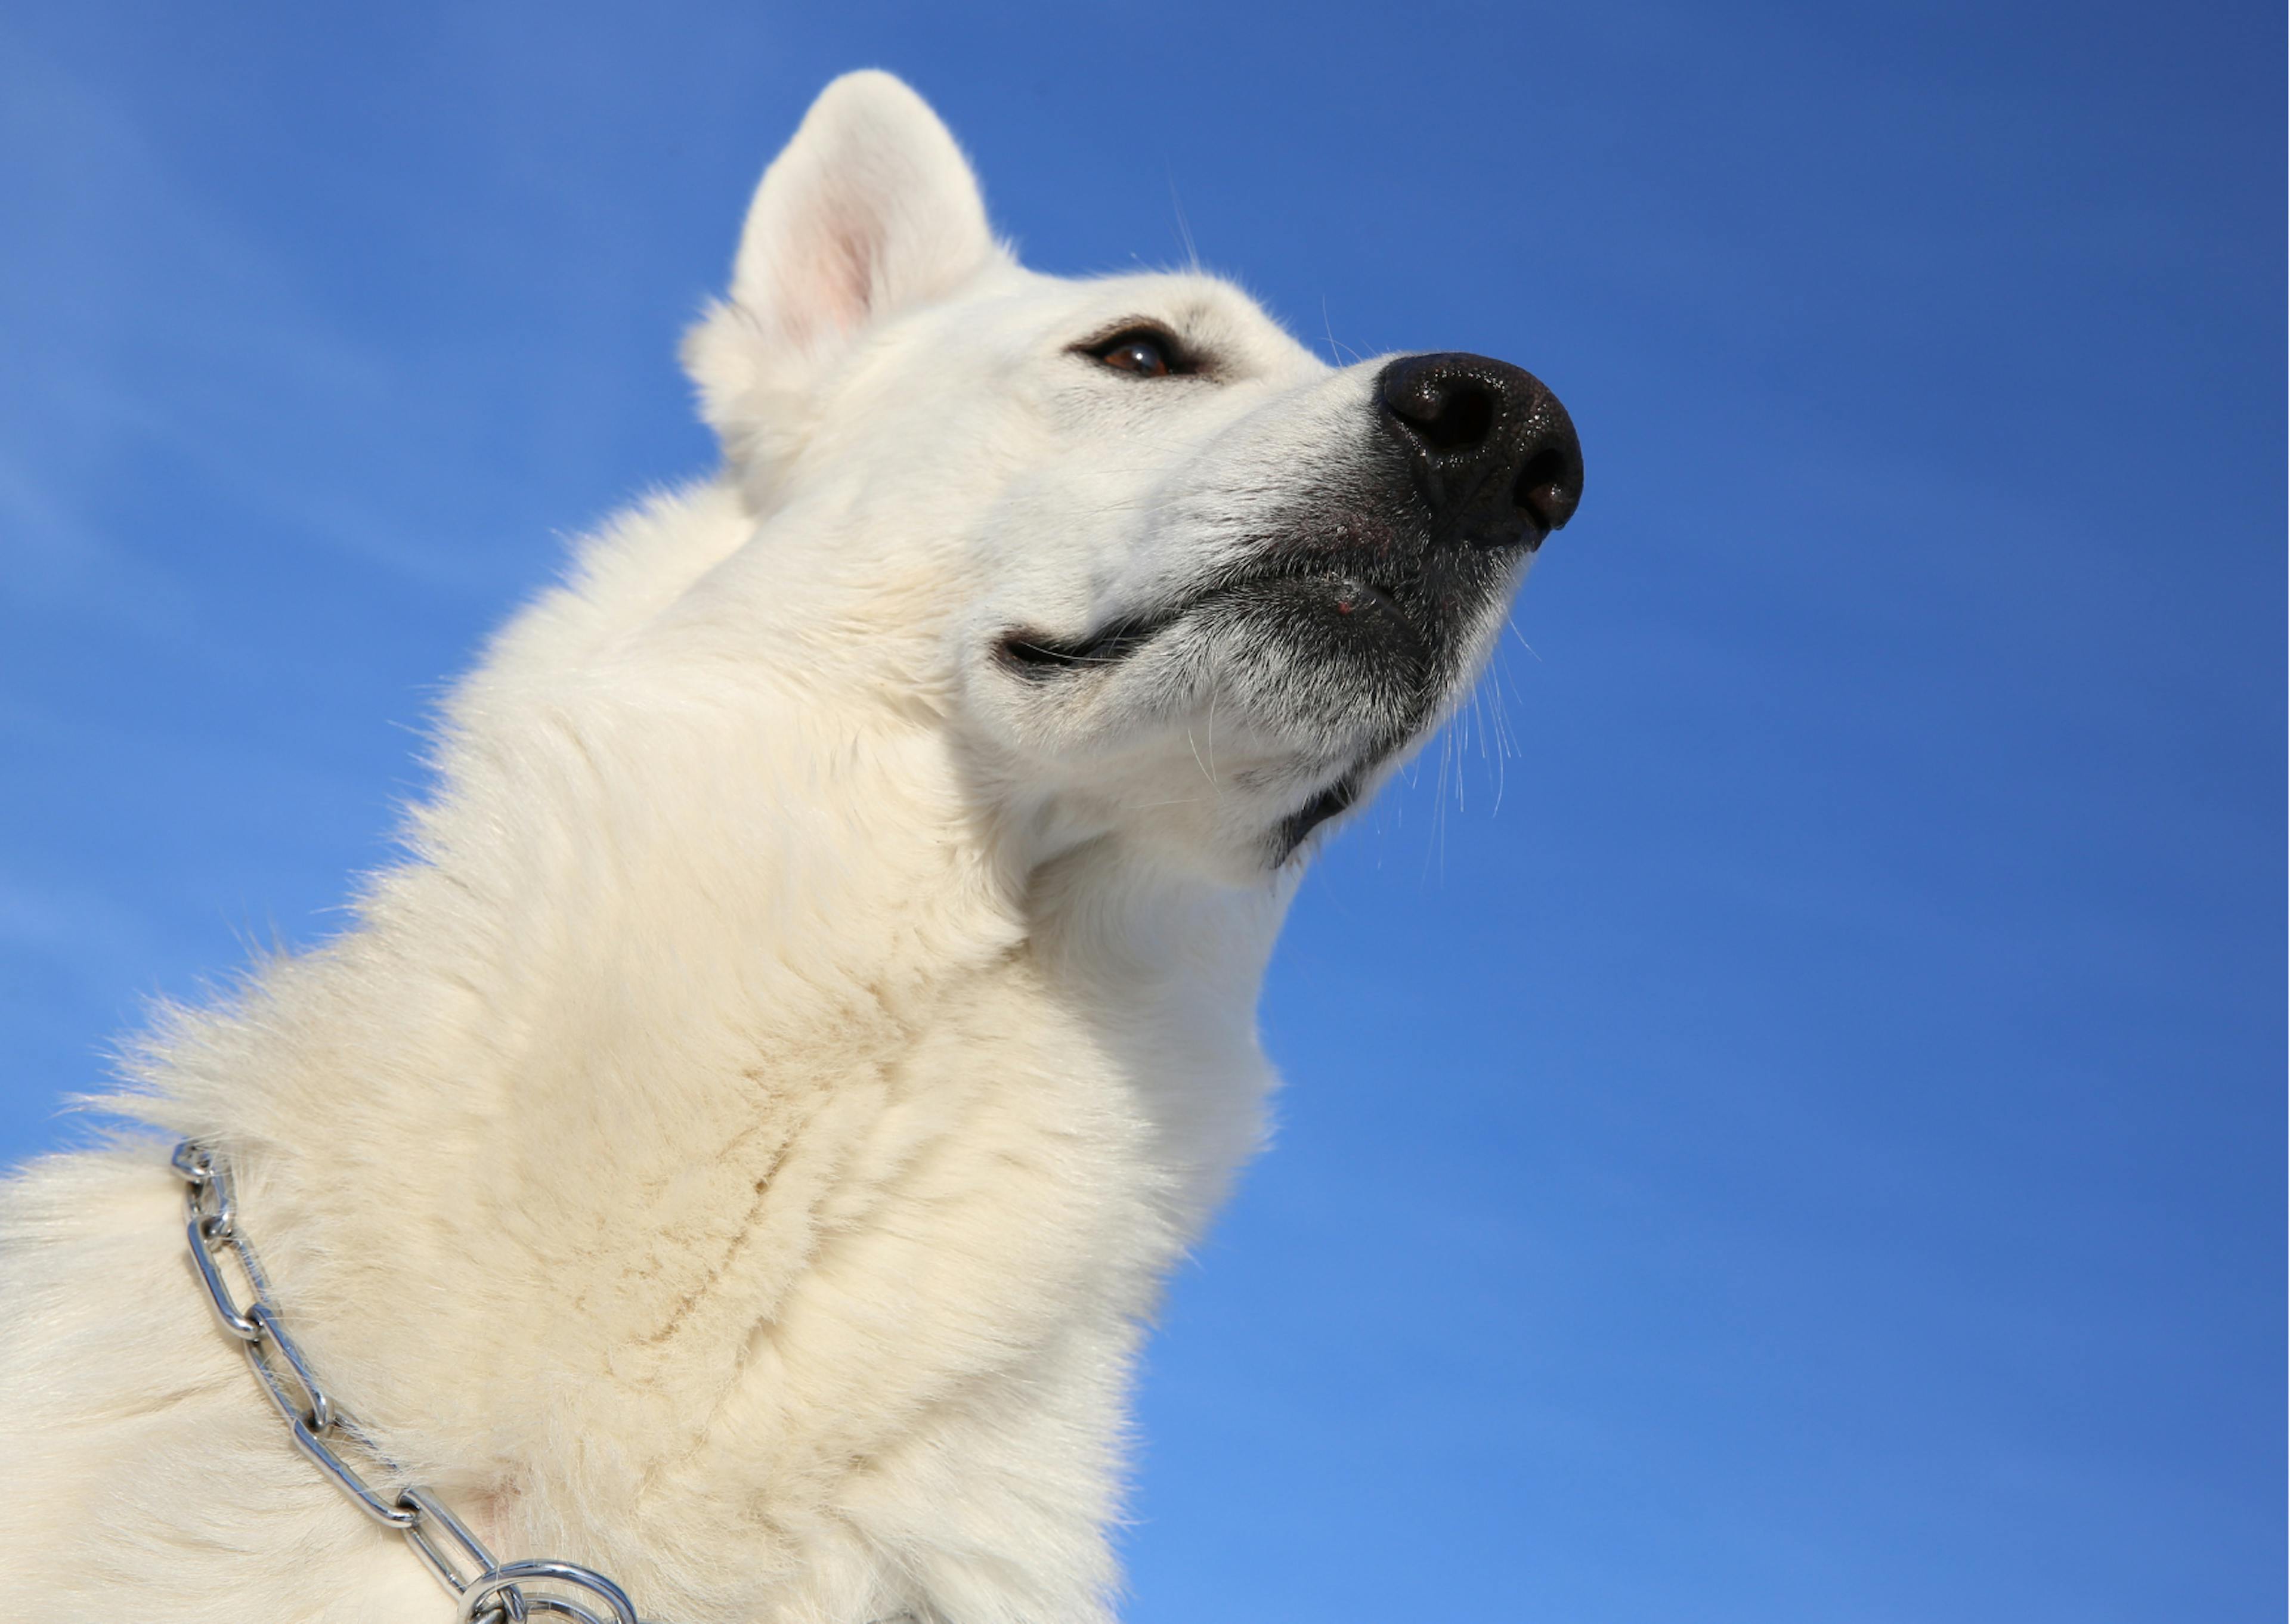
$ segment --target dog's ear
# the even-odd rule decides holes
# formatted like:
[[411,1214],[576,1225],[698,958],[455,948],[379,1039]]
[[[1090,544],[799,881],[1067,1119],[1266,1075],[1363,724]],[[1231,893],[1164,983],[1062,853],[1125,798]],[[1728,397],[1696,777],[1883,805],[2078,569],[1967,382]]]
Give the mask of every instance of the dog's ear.
[[735,456],[786,430],[774,422],[869,324],[941,296],[999,258],[973,172],[943,124],[915,92],[890,74],[869,70],[844,75],[821,92],[789,144],[765,173],[747,217],[730,292],[689,334],[683,352],[708,417]]

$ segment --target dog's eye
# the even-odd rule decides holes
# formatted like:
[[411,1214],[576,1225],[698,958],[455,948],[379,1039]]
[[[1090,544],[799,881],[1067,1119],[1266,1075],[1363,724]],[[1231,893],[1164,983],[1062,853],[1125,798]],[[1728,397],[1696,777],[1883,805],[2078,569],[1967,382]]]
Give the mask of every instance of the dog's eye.
[[1167,376],[1172,370],[1165,349],[1151,337],[1141,336],[1124,340],[1098,356],[1104,364],[1149,377]]
[[1086,352],[1104,365],[1146,378],[1161,378],[1192,371],[1174,340],[1166,334],[1148,329],[1126,331],[1088,348]]

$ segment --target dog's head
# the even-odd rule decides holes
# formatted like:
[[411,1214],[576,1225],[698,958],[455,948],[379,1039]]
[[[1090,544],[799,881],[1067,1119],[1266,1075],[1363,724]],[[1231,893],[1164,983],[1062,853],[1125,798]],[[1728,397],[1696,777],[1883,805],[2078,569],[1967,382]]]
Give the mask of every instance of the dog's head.
[[1551,392],[1519,368],[1477,355],[1412,355],[1332,368],[1305,351],[1230,284],[1196,272],[1066,280],[1027,272],[991,236],[973,174],[943,125],[904,84],[870,72],[830,85],[763,181],[746,226],[731,293],[692,334],[686,357],[733,468],[766,523],[757,536],[782,584],[831,581],[836,641],[807,657],[865,661],[940,711],[977,759],[982,792],[1072,836],[1112,832],[1218,876],[1260,877],[1289,860],[1314,828],[1363,798],[1466,691],[1485,661],[1533,551],[1578,504],[1582,466],[1573,425]]

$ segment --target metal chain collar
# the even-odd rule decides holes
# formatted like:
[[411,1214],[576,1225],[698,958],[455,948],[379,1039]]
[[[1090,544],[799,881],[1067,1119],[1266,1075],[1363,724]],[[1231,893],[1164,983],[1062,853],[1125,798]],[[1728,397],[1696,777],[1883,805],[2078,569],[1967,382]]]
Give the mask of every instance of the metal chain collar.
[[[426,1489],[410,1484],[391,1496],[346,1461],[338,1451],[346,1444],[364,1456],[382,1477],[402,1481],[403,1474],[321,1387],[276,1316],[269,1284],[252,1243],[241,1233],[230,1177],[212,1151],[188,1140],[173,1151],[172,1166],[185,1181],[189,1255],[220,1324],[240,1345],[264,1392],[287,1424],[293,1444],[369,1518],[403,1534],[424,1564],[457,1602],[456,1624],[519,1624],[533,1614],[556,1614],[582,1624],[644,1624],[625,1592],[608,1577],[584,1566],[557,1560],[500,1561]],[[235,1298],[218,1263],[226,1254],[235,1257],[252,1295],[244,1307]]]

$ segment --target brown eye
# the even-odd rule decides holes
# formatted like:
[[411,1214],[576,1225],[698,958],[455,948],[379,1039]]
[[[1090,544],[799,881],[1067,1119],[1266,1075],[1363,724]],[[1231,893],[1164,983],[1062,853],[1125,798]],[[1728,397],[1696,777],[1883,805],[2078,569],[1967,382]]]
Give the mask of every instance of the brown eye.
[[1186,370],[1173,340],[1161,334],[1139,330],[1120,334],[1093,348],[1089,352],[1104,365],[1146,378],[1162,378]]

